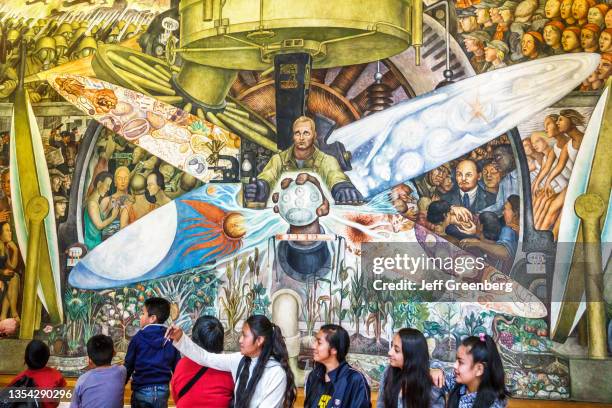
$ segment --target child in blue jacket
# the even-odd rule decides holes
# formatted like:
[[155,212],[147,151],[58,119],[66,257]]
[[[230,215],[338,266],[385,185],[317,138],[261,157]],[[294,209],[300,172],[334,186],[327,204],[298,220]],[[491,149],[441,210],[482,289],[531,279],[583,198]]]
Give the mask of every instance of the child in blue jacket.
[[315,362],[315,367],[308,377],[305,389],[304,408],[371,408],[370,388],[363,374],[351,367],[346,361],[346,357],[350,344],[350,338],[345,329],[335,324],[322,325],[316,336],[313,354]]
[[132,388],[131,407],[136,408],[144,407],[163,408],[168,407],[169,389],[169,383],[176,365],[181,357],[179,352],[173,346],[171,342],[166,342],[165,337],[166,327],[162,324],[168,319],[170,312],[170,305],[168,301],[162,298],[150,298],[145,301],[140,318],[141,329],[130,341],[124,363],[127,370],[126,382],[132,377]]

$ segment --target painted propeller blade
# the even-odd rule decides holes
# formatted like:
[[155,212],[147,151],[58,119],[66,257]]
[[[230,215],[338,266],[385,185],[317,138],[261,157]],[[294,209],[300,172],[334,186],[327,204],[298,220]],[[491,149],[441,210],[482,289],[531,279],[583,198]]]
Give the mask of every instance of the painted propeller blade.
[[[211,183],[192,191],[157,209],[123,229],[94,248],[74,266],[69,276],[69,285],[84,289],[100,289],[118,287],[172,275],[209,263],[221,263],[237,256],[244,251],[252,251],[258,246],[262,252],[266,249],[269,238],[288,231],[288,224],[270,208],[259,210],[243,208],[239,198],[242,194],[242,184],[215,184]],[[381,198],[360,206],[332,206],[330,214],[321,218],[322,225],[331,225],[330,233],[343,233],[339,226],[351,222],[350,210],[363,213],[386,214],[396,211]]]
[[[612,133],[602,128],[602,123],[612,111],[612,100],[608,86],[602,94],[591,116],[573,166],[567,189],[563,209],[562,207],[554,274],[552,282],[551,325],[551,336],[556,341],[563,342],[571,333],[586,309],[584,272],[581,257],[577,250],[583,241],[581,220],[575,213],[574,205],[577,198],[584,193],[592,192],[602,180],[604,185],[599,188],[598,194],[610,205],[610,182],[612,175],[609,170],[609,150],[612,144]],[[612,230],[609,226],[608,220],[612,215],[609,210],[607,215],[601,218],[605,221],[601,239],[604,259],[602,260],[604,271],[609,255],[606,251],[612,239]]]
[[352,154],[353,169],[348,174],[354,184],[365,197],[369,197],[424,173],[462,155],[508,131],[538,112],[553,104],[571,91],[596,69],[601,56],[590,53],[576,53],[549,57],[500,69],[457,82],[371,115],[334,131],[330,136],[329,143],[341,141]]
[[49,82],[62,97],[114,132],[174,166],[192,175],[203,182],[208,182],[218,174],[211,167],[216,166],[220,155],[239,157],[240,137],[173,106],[137,92],[98,79],[66,74],[55,75],[51,74],[47,77]]
[[241,191],[241,184],[209,184],[192,191],[157,209],[117,233],[97,246],[75,265],[69,276],[69,285],[84,289],[99,289],[123,286],[152,279],[161,278],[209,263],[218,263],[261,245],[265,246],[269,237],[287,230],[286,223],[270,209],[260,210],[245,209],[236,201]]
[[[347,254],[361,254],[357,256],[362,271],[371,270],[371,266],[363,263],[374,253],[378,256],[387,256],[370,247],[368,256],[364,256],[362,243],[385,243],[379,247],[383,253],[385,245],[401,243],[401,253],[407,255],[414,260],[421,258],[426,255],[432,259],[442,259],[475,257],[468,252],[452,244],[423,226],[413,222],[396,213],[390,213],[378,208],[371,212],[365,212],[359,207],[333,206],[329,216],[321,218],[321,223],[326,229],[346,238]],[[440,266],[440,267],[421,266],[409,271],[398,272],[390,270],[381,275],[374,275],[368,285],[378,278],[406,279],[419,283],[422,279],[431,282],[438,278],[468,283],[495,282],[512,288],[510,292],[490,290],[472,291],[468,293],[459,291],[446,291],[446,296],[439,301],[446,302],[457,302],[471,304],[501,313],[530,318],[541,318],[547,315],[546,307],[535,295],[508,276],[491,265],[487,265],[477,273],[463,275],[452,268]],[[345,259],[346,265],[354,265]],[[437,245],[442,247],[435,251]]]
[[41,196],[49,201],[49,212],[43,222],[44,230],[40,238],[37,292],[53,323],[60,323],[63,319],[61,296],[60,264],[53,203],[53,197],[48,170],[42,140],[32,108],[25,89],[17,89],[15,96],[10,137],[10,166],[11,202],[14,218],[17,242],[23,259],[27,260],[28,237],[29,233],[25,209],[32,198]]

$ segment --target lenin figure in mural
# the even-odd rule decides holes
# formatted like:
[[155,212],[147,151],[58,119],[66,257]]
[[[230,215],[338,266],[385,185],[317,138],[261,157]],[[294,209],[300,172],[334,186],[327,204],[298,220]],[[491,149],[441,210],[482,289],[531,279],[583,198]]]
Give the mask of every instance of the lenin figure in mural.
[[314,120],[302,115],[293,123],[293,146],[284,151],[273,155],[255,182],[245,186],[245,197],[247,201],[265,202],[268,198],[270,191],[275,187],[283,172],[298,171],[311,171],[317,173],[330,190],[333,198],[337,204],[359,203],[364,199],[342,170],[336,158],[323,152],[315,146],[316,132]]

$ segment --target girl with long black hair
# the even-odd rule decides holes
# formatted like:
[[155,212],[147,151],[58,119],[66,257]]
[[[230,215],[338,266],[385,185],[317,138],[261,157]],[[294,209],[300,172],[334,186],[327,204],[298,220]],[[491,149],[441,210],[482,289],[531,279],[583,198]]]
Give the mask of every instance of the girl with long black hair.
[[316,335],[313,353],[315,365],[306,382],[304,408],[371,408],[370,393],[370,388],[363,374],[351,367],[346,361],[346,356],[349,350],[350,339],[346,330],[339,325],[329,324],[322,326]]
[[505,386],[505,376],[502,362],[495,343],[491,337],[482,333],[478,336],[470,336],[463,340],[457,352],[454,374],[447,374],[445,388],[450,391],[447,408],[506,408],[508,392]]
[[425,337],[420,331],[412,328],[401,328],[392,340],[392,346],[389,352],[389,365],[383,374],[380,385],[376,408],[444,408],[445,404],[444,392],[435,386],[430,375],[430,362],[429,353]]
[[166,336],[173,340],[173,344],[182,354],[200,365],[223,371],[231,372],[235,383],[234,396],[234,408],[291,408],[296,400],[296,388],[293,374],[288,364],[288,355],[281,329],[263,315],[253,315],[248,318],[243,325],[239,342],[240,346],[240,353],[220,354],[211,353],[197,346],[192,340],[185,336],[180,328],[173,326],[169,328]]

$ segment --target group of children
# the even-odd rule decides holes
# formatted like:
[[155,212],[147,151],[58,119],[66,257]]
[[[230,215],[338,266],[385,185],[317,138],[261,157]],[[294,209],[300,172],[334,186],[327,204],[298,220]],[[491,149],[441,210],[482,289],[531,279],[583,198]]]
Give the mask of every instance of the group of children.
[[[177,407],[238,408],[292,408],[298,394],[284,339],[281,329],[263,315],[252,315],[244,322],[239,342],[240,352],[223,354],[224,329],[220,321],[212,316],[201,316],[194,324],[191,340],[178,326],[163,326],[170,314],[170,304],[162,298],[146,299],[140,318],[141,330],[131,339],[123,366],[110,364],[115,354],[112,338],[104,335],[93,336],[87,343],[90,370],[79,377],[72,395],[71,407],[108,408],[123,407],[125,384],[132,379],[131,407],[167,408],[170,394]],[[454,371],[444,372],[437,363],[431,362],[424,334],[414,328],[403,328],[394,336],[389,354],[389,364],[382,377],[376,408],[417,408],[432,407],[465,408],[505,407],[507,403],[503,366],[494,341],[487,335],[467,337],[459,346]],[[350,337],[345,329],[336,324],[325,324],[318,330],[313,346],[314,369],[306,379],[304,408],[329,408],[334,407],[357,408],[371,407],[370,388],[363,374],[352,367],[346,360],[350,345]],[[66,388],[66,382],[58,371],[46,366],[50,349],[42,342],[34,340],[27,346],[25,359],[28,368],[13,379],[13,385],[28,376],[40,388]],[[43,408],[57,407],[57,403],[42,403]]]

